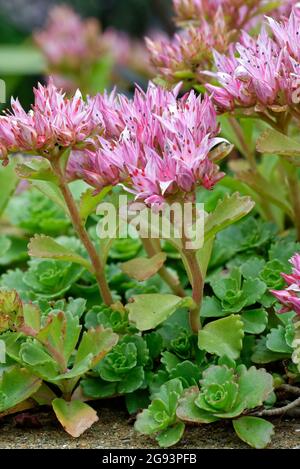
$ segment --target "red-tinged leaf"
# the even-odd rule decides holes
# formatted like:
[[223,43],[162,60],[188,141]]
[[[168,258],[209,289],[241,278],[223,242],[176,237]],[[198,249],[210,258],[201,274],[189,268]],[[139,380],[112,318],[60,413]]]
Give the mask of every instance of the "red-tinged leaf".
[[58,420],[66,431],[68,433],[75,438],[79,437],[83,433],[95,423],[99,420],[96,411],[86,404],[80,401],[75,400],[68,402],[61,398],[56,398],[52,403],[53,408]]

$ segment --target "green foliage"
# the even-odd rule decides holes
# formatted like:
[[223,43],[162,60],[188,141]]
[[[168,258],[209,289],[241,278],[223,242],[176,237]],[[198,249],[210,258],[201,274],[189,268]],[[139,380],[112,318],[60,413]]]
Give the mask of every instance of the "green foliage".
[[54,236],[62,235],[68,231],[70,227],[70,222],[65,213],[58,205],[54,204],[50,198],[45,196],[39,191],[35,189],[22,191],[24,192],[11,198],[6,211],[7,216],[10,222],[14,225],[25,230],[30,234],[42,233]]
[[254,304],[261,299],[266,290],[266,284],[262,281],[256,278],[250,278],[243,280],[240,269],[235,268],[229,273],[231,274],[221,277],[217,277],[210,282],[214,293],[221,302],[221,307],[224,312],[233,313],[239,312],[246,307]]
[[[62,395],[62,399],[54,399],[53,407],[58,418],[67,431],[73,436],[78,436],[96,420],[96,414],[89,406],[75,400],[70,405],[64,399],[69,400],[79,381],[88,371],[96,367],[110,350],[118,342],[118,336],[110,329],[105,329],[100,326],[88,330],[81,334],[81,327],[79,320],[85,306],[84,302],[75,300],[63,305],[65,311],[56,308],[43,315],[40,309],[37,305],[22,303],[16,292],[2,291],[0,298],[0,321],[1,343],[5,343],[5,353],[8,359],[16,363],[14,367],[4,372],[0,381],[0,411],[13,407],[35,394],[43,381],[55,385]],[[59,307],[59,303],[54,306]]]
[[242,349],[242,342],[244,335],[243,323],[239,315],[233,315],[208,323],[198,334],[198,345],[201,350],[204,350],[212,354],[215,354],[221,357],[225,355],[233,359],[238,358]]
[[183,390],[182,385],[179,379],[175,378],[162,386],[157,394],[153,395],[153,400],[148,408],[138,415],[135,425],[135,429],[142,434],[150,435],[154,435],[159,445],[163,447],[168,447],[177,443],[180,439],[184,431],[185,427],[183,423],[178,421],[176,415],[176,409],[179,397],[181,396]]
[[125,335],[119,342],[107,355],[99,364],[96,368],[95,371],[101,379],[87,379],[82,382],[83,392],[90,397],[99,397],[103,391],[101,387],[106,384],[111,382],[110,390],[112,395],[125,394],[135,391],[144,385],[145,376],[144,367],[147,363],[149,359],[149,351],[146,343],[143,338],[137,335]]
[[[266,400],[273,390],[273,377],[264,370],[253,367],[247,370],[243,365],[234,370],[224,366],[211,366],[203,373],[203,377],[200,383],[200,390],[196,387],[191,387],[184,392],[177,409],[177,416],[181,421],[197,424],[209,423],[219,419],[234,419],[233,424],[238,436],[252,446],[257,447],[264,447],[269,443],[273,426],[261,419],[257,419],[253,417],[241,417],[237,419],[246,410],[261,406]],[[252,435],[250,428],[253,424],[253,430],[257,425],[257,430]]]

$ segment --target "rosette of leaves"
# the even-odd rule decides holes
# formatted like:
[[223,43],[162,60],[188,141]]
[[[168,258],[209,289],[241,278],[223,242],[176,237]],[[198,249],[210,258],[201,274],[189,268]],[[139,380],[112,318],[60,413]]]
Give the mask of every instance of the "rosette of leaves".
[[110,249],[109,253],[109,257],[114,260],[119,261],[124,261],[135,258],[138,253],[142,247],[140,239],[125,238],[121,238],[114,241]]
[[183,391],[183,387],[180,379],[175,378],[162,385],[158,392],[152,396],[152,401],[148,408],[142,411],[137,417],[135,425],[135,430],[143,434],[153,436],[161,447],[168,447],[173,445],[180,441],[185,429],[185,424],[177,418],[176,411],[179,399]]
[[[79,264],[69,261],[63,261],[56,259],[40,259],[31,259],[28,264],[29,268],[24,275],[23,280],[30,292],[33,299],[40,298],[53,299],[63,297],[70,289],[80,277],[84,271],[84,268]],[[71,252],[82,254],[84,254],[81,243],[77,238],[67,237],[60,237],[56,239],[58,244],[66,248]]]
[[74,316],[76,316],[80,319],[83,315],[86,309],[86,299],[82,298],[73,298],[71,297],[67,299],[60,299],[56,301],[49,301],[45,299],[41,299],[37,300],[36,304],[37,304],[41,311],[42,315],[47,315],[51,312],[56,312],[61,311],[65,312],[70,313]]
[[147,364],[149,359],[149,351],[145,341],[140,335],[125,335],[104,359],[94,370],[96,377],[83,380],[81,384],[83,389],[84,395],[88,397],[101,398],[114,395],[131,393],[136,390],[145,386],[145,372],[144,368]]
[[267,288],[265,283],[258,278],[251,278],[243,279],[243,278],[240,268],[233,268],[230,272],[225,275],[220,276],[220,275],[214,277],[210,282],[212,288],[215,295],[219,301],[221,306],[221,310],[225,313],[236,313],[247,307],[255,304],[262,298]]
[[123,309],[120,304],[120,308],[112,308],[103,304],[96,306],[92,307],[85,316],[85,326],[88,330],[91,327],[95,327],[100,325],[111,328],[115,332],[119,334],[125,334],[128,332],[137,332],[136,328],[135,328],[129,324],[128,315],[127,311]]
[[[0,384],[0,395],[8,397],[0,399],[0,412],[5,411],[31,396],[38,404],[52,405],[58,419],[71,436],[77,437],[98,420],[96,413],[93,409],[82,401],[76,391],[79,381],[87,372],[96,366],[117,342],[118,336],[110,329],[105,329],[101,327],[92,328],[81,335],[81,327],[79,323],[79,315],[71,308],[66,312],[58,310],[54,310],[43,316],[37,305],[30,304],[22,304],[16,292],[1,292],[1,299],[2,308],[0,314],[2,328],[1,341],[5,342],[5,355],[17,364],[12,370],[7,369]],[[9,399],[8,390],[15,396],[26,369],[26,377],[35,377],[35,383],[40,382],[38,387],[43,386],[43,390],[39,396],[37,387],[33,386],[31,395],[21,393],[19,401]],[[55,388],[57,388],[60,397],[56,397]],[[52,387],[48,388],[45,383],[51,383]],[[23,382],[26,390],[26,381]]]
[[80,276],[82,271],[82,267],[70,262],[66,262],[53,260],[40,260],[34,259],[29,262],[29,269],[24,275],[23,280],[30,292],[32,298],[42,298],[53,299],[64,296],[67,292]]
[[185,360],[194,359],[199,352],[200,352],[197,346],[197,338],[191,331],[189,325],[185,326],[174,323],[176,324],[166,324],[158,329],[158,333],[162,336],[164,344],[164,348],[170,352],[174,354],[180,359]]
[[224,265],[228,261],[238,254],[256,251],[265,254],[270,246],[275,237],[277,230],[276,226],[269,222],[265,222],[252,216],[248,216],[248,217],[223,230],[217,234],[213,249],[212,256],[210,262],[210,268]]
[[198,387],[191,387],[184,392],[179,402],[177,410],[177,417],[184,422],[194,424],[201,424],[210,423],[222,419],[233,419],[233,425],[236,432],[239,437],[250,445],[256,448],[263,448],[268,444],[273,433],[273,425],[263,419],[251,416],[243,415],[250,410],[263,405],[273,391],[273,377],[263,369],[257,369],[254,367],[247,369],[243,364],[235,369],[224,366],[212,365],[203,373],[203,377],[200,383],[200,391]]
[[57,205],[49,198],[36,189],[28,189],[19,194],[14,196],[10,201],[6,210],[6,214],[12,224],[19,227],[32,234],[41,233],[47,234],[53,236],[57,236],[66,233],[70,226],[70,222],[62,208]]

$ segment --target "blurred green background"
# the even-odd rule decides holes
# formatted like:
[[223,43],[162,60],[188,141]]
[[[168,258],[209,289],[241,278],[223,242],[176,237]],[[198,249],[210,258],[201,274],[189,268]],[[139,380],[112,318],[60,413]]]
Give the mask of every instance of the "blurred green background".
[[0,34],[0,78],[5,81],[7,102],[2,108],[8,107],[11,94],[18,97],[26,108],[32,100],[32,86],[36,84],[38,80],[43,81],[43,70],[45,65],[42,56],[32,43],[32,32],[42,28],[46,21],[50,9],[59,4],[69,5],[73,8],[83,17],[95,17],[99,19],[103,28],[112,27],[126,32],[133,37],[143,38],[147,32],[157,28],[172,34],[174,27],[172,23],[172,0],[75,0],[71,1],[39,0],[0,0],[0,19],[1,23]]

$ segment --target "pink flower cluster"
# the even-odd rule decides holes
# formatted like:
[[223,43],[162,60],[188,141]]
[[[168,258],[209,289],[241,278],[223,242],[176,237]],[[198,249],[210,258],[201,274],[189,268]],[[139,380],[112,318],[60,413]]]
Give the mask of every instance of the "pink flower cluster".
[[34,95],[35,99],[31,110],[27,113],[18,101],[13,99],[11,104],[12,112],[0,117],[0,155],[2,159],[6,159],[8,153],[19,152],[31,152],[45,156],[51,156],[54,150],[60,149],[60,147],[75,147],[82,144],[95,133],[99,133],[103,127],[103,123],[102,116],[95,111],[93,102],[85,103],[82,98],[81,94],[78,90],[72,99],[65,98],[65,94],[58,90],[50,79],[50,83],[45,87],[39,84],[37,89],[34,89]]
[[[206,96],[202,99],[192,92],[177,100],[179,86],[170,92],[150,83],[146,94],[138,88],[132,100],[122,95],[100,96],[94,98],[94,107],[99,109],[99,113],[109,108],[108,114],[104,111],[103,120],[107,128],[104,136],[98,137],[98,144],[95,151],[90,150],[80,154],[74,153],[71,157],[68,170],[70,179],[81,178],[98,190],[109,185],[122,184],[124,188],[148,204],[162,204],[165,199],[171,198],[176,194],[176,198],[192,197],[197,184],[209,189],[223,176],[209,152],[223,140],[217,137],[219,130],[214,109],[210,99]],[[110,101],[110,106],[105,105]]]
[[173,0],[174,7],[176,15],[175,20],[182,29],[172,39],[154,40],[146,40],[152,63],[162,78],[170,83],[175,83],[183,79],[187,81],[192,80],[197,83],[204,83],[208,80],[201,72],[205,70],[211,70],[213,66],[213,60],[212,49],[216,50],[220,53],[226,53],[230,45],[240,38],[241,29],[248,30],[256,24],[260,9],[263,4],[263,0],[250,0],[246,2],[242,0]]
[[298,252],[289,260],[293,267],[292,270],[292,274],[287,274],[283,273],[281,274],[284,279],[288,285],[285,290],[271,290],[271,293],[282,303],[283,307],[279,312],[284,313],[290,311],[294,311],[298,315],[300,315],[300,255]]
[[214,101],[221,111],[232,110],[236,107],[254,107],[256,111],[262,111],[268,108],[275,112],[285,111],[288,105],[292,105],[294,93],[299,87],[300,77],[300,18],[294,9],[289,18],[278,22],[268,17],[268,23],[273,34],[273,38],[269,36],[264,25],[258,38],[252,38],[246,33],[242,34],[240,42],[235,45],[227,56],[214,52],[215,63],[218,71],[214,73],[207,74],[216,78],[221,86],[207,85],[208,90],[212,92]]
[[146,43],[150,56],[151,62],[160,75],[170,83],[175,83],[183,79],[193,79],[196,81],[200,81],[199,71],[199,67],[211,69],[212,56],[211,52],[212,48],[216,48],[221,51],[226,50],[229,37],[226,30],[226,25],[223,17],[218,14],[216,14],[214,25],[210,25],[204,18],[200,27],[192,26],[177,33],[172,39],[164,38],[157,40],[146,38]]
[[183,24],[190,20],[195,23],[203,21],[203,18],[209,18],[212,23],[216,14],[221,14],[226,22],[229,29],[245,29],[253,24],[253,18],[259,13],[260,9],[264,4],[264,0],[249,0],[246,2],[243,0],[173,0],[174,7],[176,14],[176,20],[178,24]]
[[36,33],[34,37],[37,44],[43,51],[48,61],[51,65],[58,66],[63,65],[70,68],[79,67],[84,63],[95,60],[100,54],[103,48],[101,43],[100,26],[96,19],[88,19],[84,21],[75,13],[73,9],[67,6],[57,6],[50,11],[49,18],[45,29]]

